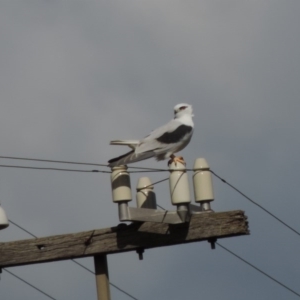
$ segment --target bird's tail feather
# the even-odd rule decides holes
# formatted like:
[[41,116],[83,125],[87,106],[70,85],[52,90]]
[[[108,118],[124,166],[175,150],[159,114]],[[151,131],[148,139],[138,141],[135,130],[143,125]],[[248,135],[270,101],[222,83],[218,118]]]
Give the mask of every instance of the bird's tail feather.
[[155,153],[152,151],[136,154],[133,149],[132,151],[118,157],[112,159],[108,161],[109,165],[107,166],[112,167],[122,165],[127,165],[127,164],[143,160],[155,156]]
[[114,141],[110,141],[110,145],[124,145],[128,146],[133,149],[135,149],[138,144],[139,144],[139,140],[112,140]]

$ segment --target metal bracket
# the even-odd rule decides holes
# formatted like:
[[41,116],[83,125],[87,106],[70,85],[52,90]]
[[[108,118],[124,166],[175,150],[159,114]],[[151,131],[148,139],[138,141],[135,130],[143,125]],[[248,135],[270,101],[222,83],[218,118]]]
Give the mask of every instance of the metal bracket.
[[190,216],[189,207],[186,205],[179,205],[177,211],[167,211],[169,210],[164,211],[155,209],[140,208],[130,207],[128,206],[128,202],[122,202],[118,203],[119,213],[119,217],[120,221],[126,221],[147,222],[151,222],[171,224],[176,224],[188,222],[190,220]]
[[177,211],[170,211],[166,210],[164,211],[155,209],[141,208],[129,207],[127,202],[118,202],[119,213],[119,217],[120,221],[146,222],[150,222],[172,224],[178,224],[188,222],[190,221],[190,218],[193,213],[208,213],[213,210],[207,211],[202,210],[200,206],[189,204],[183,204],[177,206]]
[[190,204],[190,210],[192,214],[209,213],[214,212],[211,208],[209,202],[204,202],[199,204],[201,205],[199,206],[192,204]]

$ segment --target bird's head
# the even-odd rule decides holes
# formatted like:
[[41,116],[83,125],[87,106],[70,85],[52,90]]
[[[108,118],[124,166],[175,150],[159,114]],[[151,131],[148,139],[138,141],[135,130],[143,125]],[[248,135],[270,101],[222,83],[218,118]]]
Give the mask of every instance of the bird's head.
[[178,118],[184,115],[189,115],[193,117],[194,116],[193,113],[192,106],[188,104],[184,103],[179,103],[181,104],[177,104],[174,108],[174,118]]

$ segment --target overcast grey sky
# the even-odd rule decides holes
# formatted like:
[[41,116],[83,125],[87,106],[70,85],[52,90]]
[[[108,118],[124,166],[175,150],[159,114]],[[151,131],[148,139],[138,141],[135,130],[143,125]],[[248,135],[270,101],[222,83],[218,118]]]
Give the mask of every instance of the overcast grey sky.
[[[300,46],[300,2],[272,0],[166,1],[20,0],[3,0],[0,4],[0,134],[1,146],[0,155],[85,162],[106,163],[108,159],[123,153],[124,148],[108,146],[111,139],[140,138],[172,118],[174,105],[183,101],[193,105],[195,129],[192,141],[181,153],[191,168],[196,157],[205,157],[214,171],[299,231],[300,190],[299,177]],[[223,299],[263,300],[297,299],[297,297],[235,258],[219,247],[213,252],[207,242],[147,250],[142,262],[134,252],[108,256],[110,280],[140,300]],[[117,207],[112,203],[109,176],[105,174],[72,173],[0,168],[1,203],[10,219],[40,237],[118,225]],[[251,236],[226,239],[219,242],[299,293],[300,268],[299,257],[300,238],[218,180],[214,177],[215,199],[211,207],[216,211],[243,209],[249,218]],[[9,269],[59,300],[96,299],[96,287],[93,275],[69,261],[64,261]],[[5,272],[0,276],[0,300],[48,299]],[[9,228],[0,232],[0,242],[30,238],[29,236],[11,224]],[[167,182],[156,186],[158,203],[171,209]],[[0,164],[63,167],[59,164],[21,162],[1,159]],[[167,163],[148,160],[135,165],[165,168]],[[130,298],[111,287],[112,299],[125,300]],[[93,258],[78,260],[93,270]],[[166,174],[149,174],[153,181],[165,178]],[[140,175],[134,175],[131,182],[134,188]]]

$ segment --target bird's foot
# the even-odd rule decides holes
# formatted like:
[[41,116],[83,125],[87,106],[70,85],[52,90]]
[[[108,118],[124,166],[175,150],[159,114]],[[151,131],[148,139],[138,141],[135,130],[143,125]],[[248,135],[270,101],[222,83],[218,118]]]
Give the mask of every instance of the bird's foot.
[[181,156],[175,157],[177,156],[172,155],[171,154],[170,159],[168,162],[168,166],[170,166],[174,161],[175,166],[177,166],[177,162],[178,162],[184,165],[185,167],[186,163],[187,162],[185,162],[183,157]]

